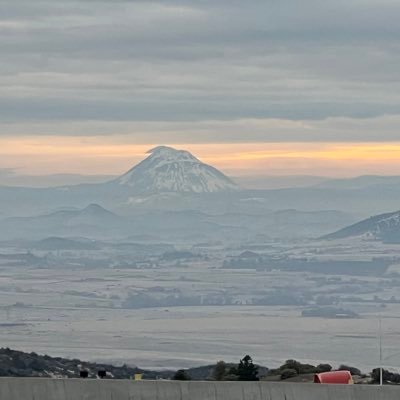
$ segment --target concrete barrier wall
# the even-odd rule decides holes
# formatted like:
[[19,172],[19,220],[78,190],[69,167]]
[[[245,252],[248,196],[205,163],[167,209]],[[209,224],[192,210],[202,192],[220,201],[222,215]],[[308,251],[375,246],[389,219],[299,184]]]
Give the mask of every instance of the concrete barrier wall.
[[292,384],[247,382],[243,383],[237,382],[180,382],[158,381],[132,381],[67,379],[17,378],[0,378],[0,400],[7,400],[400,400],[400,387],[387,387],[351,385],[345,386],[308,384]]

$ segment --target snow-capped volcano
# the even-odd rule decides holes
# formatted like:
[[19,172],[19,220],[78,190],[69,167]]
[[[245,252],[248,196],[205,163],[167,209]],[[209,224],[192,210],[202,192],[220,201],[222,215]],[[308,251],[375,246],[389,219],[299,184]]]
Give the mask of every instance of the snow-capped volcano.
[[165,146],[160,146],[153,149],[148,152],[149,156],[121,177],[117,179],[117,184],[131,186],[136,192],[143,193],[172,192],[181,192],[204,193],[236,190],[238,188],[235,183],[222,173],[213,167],[203,163],[187,151],[179,150]]

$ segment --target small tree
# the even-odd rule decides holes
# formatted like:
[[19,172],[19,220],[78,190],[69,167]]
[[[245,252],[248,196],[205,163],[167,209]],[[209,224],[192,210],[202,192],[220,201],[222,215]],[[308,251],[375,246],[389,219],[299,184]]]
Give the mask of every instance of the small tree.
[[[394,384],[399,384],[400,382],[400,374],[395,373],[391,373],[390,371],[383,369],[382,373],[383,383],[387,383],[388,382]],[[380,368],[376,368],[371,372],[372,383],[379,383],[380,381]]]
[[237,381],[238,379],[238,371],[236,367],[231,367],[227,372],[227,374],[225,376],[225,380],[230,381]]
[[315,366],[308,364],[304,364],[295,360],[287,360],[280,368],[281,370],[288,369],[292,369],[296,371],[298,375],[305,374],[309,374],[317,372],[317,368]]
[[223,361],[219,361],[216,365],[213,372],[213,378],[218,381],[223,381],[227,373],[227,367],[225,362]]
[[246,355],[240,362],[237,369],[238,373],[238,380],[243,381],[257,381],[259,380],[258,375],[258,367],[253,364],[252,358],[248,355]]
[[173,380],[186,381],[192,380],[188,373],[184,370],[180,369],[182,370],[178,370],[173,377]]
[[361,371],[357,368],[345,365],[339,365],[341,366],[337,369],[340,371],[349,371],[353,376],[355,375],[359,376],[361,375]]
[[332,371],[332,366],[329,364],[319,364],[316,368],[316,372],[319,373],[323,373]]
[[301,372],[301,366],[300,362],[290,359],[292,360],[286,360],[285,362],[280,368],[283,370],[289,369],[290,370],[295,370],[299,375]]
[[290,368],[282,370],[280,377],[282,381],[283,380],[284,380],[292,378],[297,376],[298,374],[296,370],[294,369],[288,369]]

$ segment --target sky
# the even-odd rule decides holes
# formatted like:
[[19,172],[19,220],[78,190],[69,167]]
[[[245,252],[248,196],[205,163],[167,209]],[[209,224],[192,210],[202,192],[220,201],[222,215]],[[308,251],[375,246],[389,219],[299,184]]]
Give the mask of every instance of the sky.
[[392,0],[213,0],[158,1],[112,0],[0,0],[0,151],[0,176],[53,174],[116,175],[122,173],[144,157],[147,150],[155,145],[164,144],[186,149],[231,175],[297,175],[350,176],[366,174],[400,174],[400,2]]

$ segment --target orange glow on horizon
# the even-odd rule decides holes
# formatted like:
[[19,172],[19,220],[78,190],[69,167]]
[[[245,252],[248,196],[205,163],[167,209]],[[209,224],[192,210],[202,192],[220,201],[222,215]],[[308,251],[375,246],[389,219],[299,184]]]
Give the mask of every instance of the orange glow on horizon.
[[[187,149],[203,161],[223,170],[229,174],[250,175],[260,174],[267,175],[301,174],[320,175],[339,175],[348,176],[366,173],[400,174],[400,142],[398,143],[232,143],[210,144],[181,144],[172,146],[181,149]],[[146,152],[157,144],[134,144],[127,136],[83,137],[36,136],[32,137],[0,138],[0,168],[18,168],[18,173],[25,174],[77,173],[88,174],[121,174],[146,157]]]

